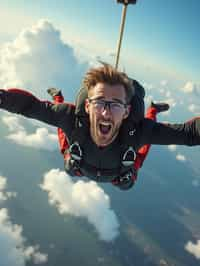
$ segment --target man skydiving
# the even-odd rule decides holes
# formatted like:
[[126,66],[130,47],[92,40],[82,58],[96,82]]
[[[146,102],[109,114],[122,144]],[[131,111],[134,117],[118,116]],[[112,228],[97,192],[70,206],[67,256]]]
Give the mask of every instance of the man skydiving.
[[81,117],[76,111],[76,105],[66,103],[56,104],[46,101],[41,101],[27,91],[16,89],[0,90],[0,108],[23,115],[29,118],[33,118],[62,129],[68,139],[69,147],[64,155],[69,158],[66,162],[65,168],[68,173],[74,175],[83,175],[98,182],[110,182],[115,183],[116,180],[127,180],[127,187],[124,181],[124,189],[131,187],[133,182],[132,176],[135,176],[134,163],[136,159],[136,152],[143,146],[147,144],[152,144],[167,145],[171,144],[192,146],[200,144],[200,118],[195,118],[185,123],[179,124],[165,124],[157,122],[147,118],[135,119],[134,112],[134,105],[131,105],[131,100],[133,96],[133,85],[131,81],[125,73],[118,71],[110,65],[105,64],[99,67],[90,69],[86,74],[83,81],[83,85],[87,92],[87,96],[84,105],[85,116]]
[[[134,161],[133,166],[133,172],[130,177],[131,178],[123,177],[118,177],[112,180],[112,184],[118,187],[122,190],[125,190],[131,188],[134,184],[136,180],[138,175],[138,171],[142,166],[145,159],[150,149],[151,144],[147,144],[140,148],[137,153],[136,158]],[[156,117],[158,113],[166,111],[169,109],[169,105],[165,103],[154,103],[152,102],[146,113],[145,117],[154,121],[156,121]],[[70,146],[68,142],[68,138],[67,137],[61,128],[58,128],[58,137],[60,149],[61,154],[63,154],[65,163],[67,165],[70,158],[67,152]],[[55,88],[51,88],[47,90],[50,95],[51,95],[53,100],[55,104],[60,104],[64,103],[64,97],[61,91],[61,90]],[[81,176],[81,172],[78,173],[80,174],[76,173],[80,176]]]

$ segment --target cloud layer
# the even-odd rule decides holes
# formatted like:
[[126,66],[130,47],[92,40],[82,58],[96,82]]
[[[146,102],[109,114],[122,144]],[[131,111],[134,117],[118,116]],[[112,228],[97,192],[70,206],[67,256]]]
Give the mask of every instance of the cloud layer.
[[35,264],[38,264],[46,262],[48,257],[47,254],[43,254],[39,252],[39,246],[30,246],[26,247],[25,244],[25,239],[22,235],[22,226],[20,226],[16,224],[12,224],[9,217],[7,209],[3,208],[0,211],[0,255],[1,265],[8,266],[12,265],[13,266],[25,266],[25,262],[32,259]]
[[7,115],[2,117],[2,122],[7,126],[9,131],[12,132],[6,137],[10,140],[20,145],[30,147],[37,149],[43,149],[51,151],[58,149],[58,139],[57,134],[51,133],[49,132],[47,128],[37,128],[35,132],[31,134],[28,134],[25,128],[21,123],[21,119],[20,118],[13,115]]
[[[48,258],[47,254],[44,254],[39,251],[39,245],[33,246],[26,246],[26,240],[22,234],[23,230],[22,226],[12,223],[6,208],[0,208],[0,265],[7,266],[25,266],[27,261],[32,260],[36,264],[46,263]],[[6,177],[0,176],[0,203],[1,203],[11,197],[17,194],[13,192],[6,192],[6,185],[7,181]]]
[[45,20],[40,20],[37,24],[32,27],[21,32],[17,38],[11,43],[4,45],[0,52],[0,88],[17,87],[28,88],[39,95],[46,98],[46,89],[53,86],[65,89],[68,97],[72,95],[72,89],[77,89],[80,85],[81,78],[86,69],[87,65],[79,62],[72,47],[62,41],[59,31],[49,22]]
[[88,222],[94,226],[99,235],[100,239],[106,241],[110,241],[116,238],[119,232],[119,224],[116,216],[113,210],[110,209],[110,202],[109,198],[102,189],[98,186],[96,182],[92,181],[88,182],[80,181],[73,183],[69,176],[64,172],[57,169],[53,169],[45,174],[43,183],[41,186],[42,189],[48,192],[50,204],[55,205],[58,209],[61,214],[69,214],[73,215],[77,217],[83,217],[87,218]]

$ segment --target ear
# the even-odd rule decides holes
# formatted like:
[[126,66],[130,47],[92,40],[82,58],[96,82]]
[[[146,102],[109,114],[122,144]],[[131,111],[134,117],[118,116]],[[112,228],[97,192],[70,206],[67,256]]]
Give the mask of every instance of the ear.
[[87,98],[85,101],[85,111],[88,115],[89,113],[89,100]]
[[131,109],[131,105],[128,105],[125,110],[124,116],[123,119],[125,119],[129,116]]

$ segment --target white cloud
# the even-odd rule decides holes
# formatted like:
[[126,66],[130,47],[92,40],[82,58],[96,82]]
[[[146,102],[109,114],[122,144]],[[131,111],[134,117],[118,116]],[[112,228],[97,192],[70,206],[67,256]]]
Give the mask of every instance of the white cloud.
[[22,226],[16,224],[12,224],[9,217],[7,209],[3,208],[1,209],[0,210],[0,257],[1,265],[6,266],[24,266],[26,265],[26,261],[31,260],[33,260],[35,264],[43,263],[46,262],[48,257],[47,254],[43,254],[38,251],[39,247],[39,246],[33,246],[26,247],[25,244],[26,239],[22,236]]
[[183,93],[187,93],[191,94],[192,93],[196,95],[199,95],[199,88],[200,90],[199,86],[191,81],[188,81],[181,89],[181,91],[185,92]]
[[15,197],[16,195],[16,193],[14,192],[5,191],[7,187],[7,181],[6,177],[2,176],[0,176],[0,202],[3,201],[7,200],[8,198]]
[[57,149],[58,147],[58,139],[57,135],[49,133],[47,129],[45,128],[37,128],[35,132],[36,133],[30,134],[28,135],[26,131],[19,131],[15,133],[10,134],[10,135],[6,137],[11,140],[20,145],[25,146],[32,147],[38,149],[44,149],[52,151]]
[[44,254],[39,251],[39,245],[35,245],[37,246],[29,246],[25,248],[23,252],[24,256],[27,259],[25,260],[30,260],[31,257],[32,259],[35,264],[39,264],[47,262],[47,258],[48,258],[47,254]]
[[171,91],[168,90],[168,92],[167,90],[165,95],[167,98],[171,97]]
[[170,151],[176,151],[177,149],[177,145],[172,144],[167,146]]
[[150,90],[154,89],[154,86],[152,84],[144,82],[143,84],[142,84],[145,89],[146,90]]
[[192,112],[193,113],[200,113],[200,106],[195,104],[191,104],[188,106],[188,110]]
[[73,215],[77,217],[83,217],[87,218],[88,222],[92,224],[95,228],[98,233],[101,240],[107,241],[111,241],[116,238],[119,232],[119,224],[116,216],[113,210],[110,209],[110,202],[109,198],[101,188],[93,181],[85,182],[81,180],[75,183],[73,183],[69,176],[64,172],[57,169],[53,169],[45,174],[43,183],[41,186],[42,189],[48,192],[50,204],[55,205],[58,209],[61,214],[69,214]]
[[165,88],[160,88],[159,91],[161,94],[165,94]]
[[168,81],[166,80],[162,80],[160,83],[161,86],[165,87],[168,83]]
[[183,162],[186,161],[186,157],[185,156],[181,154],[177,154],[176,159]]
[[2,120],[4,124],[8,126],[9,131],[13,132],[14,131],[16,133],[12,133],[7,136],[7,138],[20,145],[25,146],[32,147],[38,149],[44,149],[52,151],[58,149],[58,139],[57,134],[51,133],[49,132],[47,128],[37,128],[35,132],[36,133],[30,134],[27,133],[25,128],[20,124],[22,120],[18,117],[11,115],[8,116],[3,116]]
[[[0,264],[4,266],[25,266],[25,262],[32,259],[34,263],[37,264],[43,263],[47,261],[47,254],[44,254],[39,251],[39,245],[33,246],[26,246],[26,239],[22,235],[22,230],[23,232],[22,226],[12,223],[10,218],[8,214],[8,210],[5,208],[1,208],[0,211]],[[13,196],[16,196],[16,193],[6,191],[7,186],[7,181],[6,177],[0,176],[0,202],[4,201]]]
[[185,86],[181,88],[182,91],[186,93],[190,93],[194,91],[194,83],[190,81],[189,81],[184,85]]
[[13,115],[6,115],[2,117],[2,122],[8,127],[9,131],[12,131],[10,132],[15,131],[13,132],[20,131],[24,131],[24,128],[21,124],[20,126],[20,121],[19,117],[17,117]]
[[46,88],[53,86],[62,88],[68,90],[68,99],[72,94],[71,90],[69,94],[69,83],[70,85],[70,91],[72,88],[76,89],[80,86],[80,82],[82,75],[87,67],[85,63],[80,63],[75,55],[72,47],[62,41],[59,31],[49,22],[41,19],[37,24],[32,27],[21,32],[17,38],[11,43],[6,44],[0,51],[0,87],[3,88],[14,87],[31,88],[32,91],[46,98]]
[[193,255],[198,259],[200,259],[200,240],[198,240],[196,244],[193,244],[190,240],[185,246],[185,250],[186,250]]

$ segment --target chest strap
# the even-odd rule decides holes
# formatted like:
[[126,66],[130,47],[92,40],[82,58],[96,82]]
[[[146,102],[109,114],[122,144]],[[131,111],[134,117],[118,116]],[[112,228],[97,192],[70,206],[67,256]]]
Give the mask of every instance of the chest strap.
[[91,165],[84,161],[82,148],[80,146],[78,142],[76,142],[71,144],[68,150],[66,150],[65,157],[65,168],[67,172],[71,175],[75,176],[77,175],[79,176],[84,174],[95,180],[99,182],[110,182],[115,178],[125,174],[127,172],[131,170],[133,170],[134,162],[136,157],[136,153],[132,147],[129,147],[122,153],[121,158],[121,164],[118,168],[108,169],[104,169],[102,168],[100,169],[92,165]]

